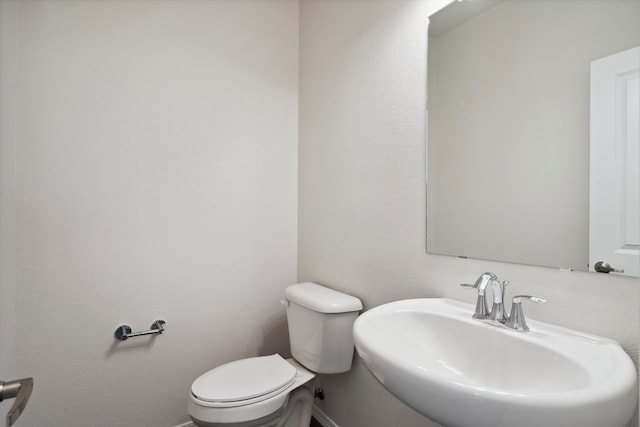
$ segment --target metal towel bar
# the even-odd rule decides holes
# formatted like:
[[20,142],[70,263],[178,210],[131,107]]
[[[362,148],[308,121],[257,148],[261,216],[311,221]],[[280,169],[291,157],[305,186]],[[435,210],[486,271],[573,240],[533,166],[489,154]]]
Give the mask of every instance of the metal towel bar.
[[148,335],[156,334],[160,334],[165,331],[165,326],[163,326],[167,323],[163,320],[157,320],[152,323],[150,330],[137,332],[132,332],[130,325],[122,325],[117,328],[114,335],[119,340],[123,341],[133,337]]

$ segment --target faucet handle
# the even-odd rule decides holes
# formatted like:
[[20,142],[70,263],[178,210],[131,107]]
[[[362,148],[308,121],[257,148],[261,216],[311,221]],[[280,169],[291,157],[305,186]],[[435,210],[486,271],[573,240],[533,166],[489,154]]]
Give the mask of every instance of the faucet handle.
[[512,298],[512,302],[515,304],[520,304],[523,299],[531,301],[535,303],[543,303],[547,302],[547,300],[536,296],[526,295],[517,295]]
[[[488,308],[484,289],[479,289],[476,303],[475,312],[472,318],[479,319],[487,319],[491,317],[491,313]],[[462,283],[459,286],[473,288],[478,288],[478,281],[475,285]]]
[[504,324],[509,328],[524,332],[530,330],[526,323],[523,309],[521,304],[523,300],[527,300],[536,303],[543,303],[548,300],[538,297],[529,295],[517,295],[512,298],[511,314],[509,320]]

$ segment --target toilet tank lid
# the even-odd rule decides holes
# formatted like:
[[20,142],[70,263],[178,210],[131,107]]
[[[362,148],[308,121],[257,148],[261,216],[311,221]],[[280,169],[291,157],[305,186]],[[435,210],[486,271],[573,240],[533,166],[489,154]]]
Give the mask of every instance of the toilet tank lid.
[[311,310],[323,313],[340,313],[360,311],[363,307],[361,301],[356,297],[310,282],[305,282],[288,286],[285,291],[286,299]]

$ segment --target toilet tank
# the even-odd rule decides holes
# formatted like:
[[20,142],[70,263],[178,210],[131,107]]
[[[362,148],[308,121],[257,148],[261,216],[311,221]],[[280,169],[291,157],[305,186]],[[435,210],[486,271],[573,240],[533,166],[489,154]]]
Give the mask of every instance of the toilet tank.
[[287,303],[287,318],[292,356],[305,367],[317,373],[329,374],[350,371],[353,357],[354,345],[352,326],[362,308],[362,302],[357,298],[314,283],[307,282],[289,286],[285,292]]

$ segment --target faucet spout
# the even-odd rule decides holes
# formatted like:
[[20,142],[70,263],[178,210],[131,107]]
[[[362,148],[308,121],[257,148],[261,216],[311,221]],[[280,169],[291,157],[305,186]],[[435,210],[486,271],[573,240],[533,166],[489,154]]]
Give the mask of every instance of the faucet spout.
[[492,280],[491,283],[493,291],[493,295],[494,299],[491,312],[491,319],[499,322],[504,323],[508,321],[509,317],[504,306],[504,300],[506,288],[510,282],[506,281],[500,282],[495,276],[495,280]]

